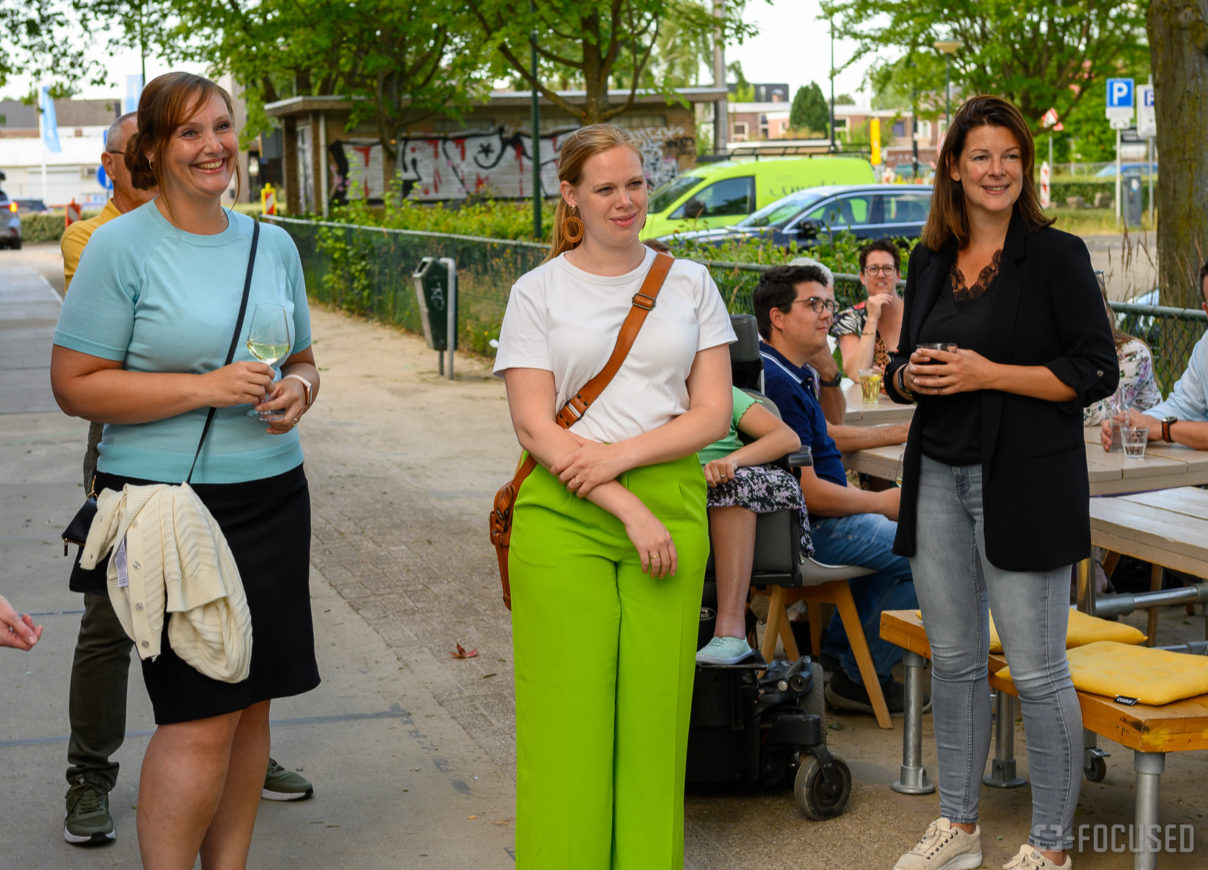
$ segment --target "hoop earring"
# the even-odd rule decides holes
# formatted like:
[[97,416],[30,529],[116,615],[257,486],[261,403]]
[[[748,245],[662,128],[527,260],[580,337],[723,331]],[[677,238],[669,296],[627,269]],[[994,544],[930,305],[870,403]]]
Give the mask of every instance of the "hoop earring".
[[565,218],[562,227],[562,233],[564,241],[573,246],[580,243],[584,234],[584,226],[582,221],[576,214],[572,213]]

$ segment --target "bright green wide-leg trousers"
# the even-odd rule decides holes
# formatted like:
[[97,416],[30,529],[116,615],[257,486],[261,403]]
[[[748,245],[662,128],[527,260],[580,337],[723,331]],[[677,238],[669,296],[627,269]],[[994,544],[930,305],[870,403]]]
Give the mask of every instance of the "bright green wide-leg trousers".
[[685,761],[703,575],[709,549],[703,472],[695,455],[680,460],[634,469],[618,478],[669,530],[678,554],[678,573],[658,580],[642,572],[638,554],[615,516],[572,494],[540,465],[523,484],[515,507],[509,566],[512,600],[517,737],[516,863],[519,870],[620,868],[682,868]]

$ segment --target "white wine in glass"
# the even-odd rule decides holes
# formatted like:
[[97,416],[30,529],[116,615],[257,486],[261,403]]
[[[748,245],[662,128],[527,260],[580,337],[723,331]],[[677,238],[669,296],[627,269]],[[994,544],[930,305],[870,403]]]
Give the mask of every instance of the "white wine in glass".
[[[246,345],[252,356],[271,367],[288,355],[292,345],[289,320],[282,305],[255,305]],[[258,413],[254,408],[247,415],[267,422],[280,417],[284,412],[282,408]]]

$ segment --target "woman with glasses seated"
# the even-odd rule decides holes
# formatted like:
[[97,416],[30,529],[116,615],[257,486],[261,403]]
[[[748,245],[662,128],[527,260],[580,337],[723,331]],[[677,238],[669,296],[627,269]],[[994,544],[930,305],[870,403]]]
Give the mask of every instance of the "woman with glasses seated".
[[873,369],[883,374],[891,352],[897,349],[902,316],[902,304],[896,290],[900,266],[900,252],[890,239],[878,239],[864,246],[859,253],[859,278],[868,295],[867,299],[835,315],[830,333],[837,339],[845,376],[855,379],[861,369]]

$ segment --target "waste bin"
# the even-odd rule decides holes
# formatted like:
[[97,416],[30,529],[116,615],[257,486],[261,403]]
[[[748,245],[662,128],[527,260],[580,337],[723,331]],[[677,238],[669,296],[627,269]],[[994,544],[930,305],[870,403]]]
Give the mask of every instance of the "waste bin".
[[1143,204],[1143,192],[1141,172],[1139,168],[1131,168],[1123,171],[1122,176],[1121,199],[1122,216],[1127,227],[1140,227],[1142,222]]
[[429,347],[437,351],[440,375],[445,373],[443,352],[447,351],[449,359],[448,378],[453,379],[453,353],[456,349],[457,339],[457,294],[455,261],[451,258],[424,257],[412,274],[425,338]]

